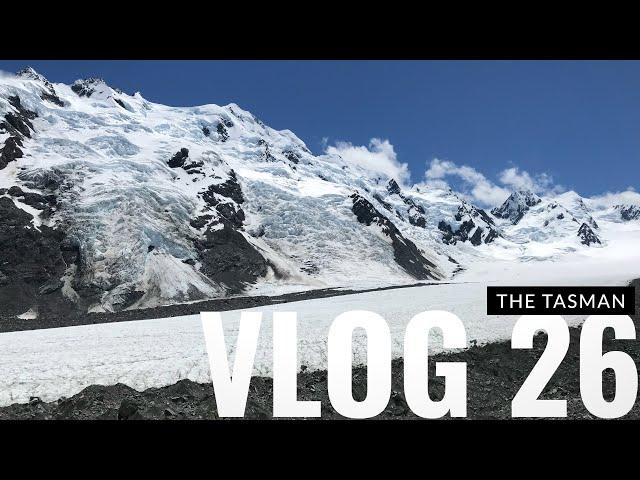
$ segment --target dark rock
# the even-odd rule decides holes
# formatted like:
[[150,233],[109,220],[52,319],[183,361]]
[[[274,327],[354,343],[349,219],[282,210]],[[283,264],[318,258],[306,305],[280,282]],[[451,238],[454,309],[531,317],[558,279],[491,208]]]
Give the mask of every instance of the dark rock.
[[0,125],[1,128],[16,136],[31,138],[31,133],[33,130],[32,120],[37,117],[36,113],[28,110],[23,107],[18,96],[7,97],[9,102],[17,112],[9,112],[5,114],[4,120]]
[[[486,233],[484,240],[486,244],[490,243],[500,236],[499,232],[494,227],[494,223],[483,210],[463,202],[454,217],[456,221],[462,222],[455,231],[452,226],[443,220],[439,222],[438,229],[443,232],[443,236],[442,241],[446,244],[450,244],[454,245],[458,242],[470,241],[471,245],[478,246],[483,242],[482,235]],[[473,221],[474,217],[478,222],[485,221],[485,229]],[[476,226],[477,227],[472,236],[471,233]]]
[[222,221],[223,228],[215,229],[208,228],[203,239],[198,239],[195,243],[200,255],[201,272],[209,278],[218,283],[223,283],[228,287],[230,292],[238,292],[242,290],[246,283],[254,283],[258,278],[266,275],[268,270],[268,263],[256,249],[245,238],[242,234],[234,229],[227,221]]
[[0,302],[3,316],[16,316],[35,306],[45,319],[51,311],[61,314],[74,308],[73,304],[64,298],[58,287],[68,265],[76,261],[77,251],[63,251],[65,236],[61,231],[42,225],[37,230],[32,224],[33,216],[16,206],[10,197],[1,197],[0,203],[0,264],[5,281],[0,286]]
[[41,92],[40,97],[42,100],[49,101],[59,106],[63,107],[64,103],[57,95],[54,86],[43,76],[30,67],[27,67],[17,72],[17,76],[40,82],[44,86],[44,90]]
[[390,195],[391,194],[400,194],[401,190],[399,186],[395,180],[391,179],[388,183],[386,188]]
[[408,273],[417,279],[437,279],[441,278],[439,273],[435,264],[425,258],[415,244],[408,239],[404,237],[394,224],[386,217],[379,212],[370,202],[360,195],[356,193],[350,196],[353,202],[352,210],[359,222],[368,226],[375,224],[381,227],[383,233],[391,238],[395,261]]
[[621,219],[625,221],[629,221],[636,220],[640,219],[640,207],[633,205],[618,205],[614,208],[620,212]]
[[97,86],[105,83],[103,79],[97,78],[89,78],[85,79],[81,79],[74,82],[71,87],[72,91],[81,97],[90,97],[95,91]]
[[426,220],[423,216],[416,213],[414,213],[409,215],[409,221],[412,225],[417,226],[422,228],[426,228]]
[[582,244],[589,246],[593,244],[601,244],[601,241],[589,226],[587,223],[583,223],[579,229],[577,234],[580,238]]
[[528,210],[542,201],[539,197],[532,192],[524,190],[513,192],[504,203],[499,207],[495,208],[490,212],[496,217],[510,220],[513,225],[517,224]]
[[425,209],[420,205],[415,203],[411,198],[401,195],[401,197],[405,203],[409,206],[409,210],[413,209],[423,215],[425,214]]
[[113,98],[114,101],[125,110],[129,110],[126,105],[122,100],[115,98]]
[[471,244],[475,246],[479,246],[482,242],[482,234],[483,230],[481,227],[477,227],[474,233],[470,238],[469,240]]
[[39,289],[39,295],[47,295],[56,291],[62,288],[63,282],[59,279],[53,279],[48,282],[42,285]]
[[4,145],[0,151],[0,170],[4,169],[9,163],[23,157],[23,153],[20,148],[21,142],[17,137],[10,137],[5,141]]
[[392,210],[392,205],[384,200],[379,194],[375,193],[373,196],[375,200],[379,202],[385,209],[391,212]]
[[290,161],[295,164],[299,163],[301,159],[301,155],[299,153],[289,150],[285,150],[287,151],[283,151],[283,155]]
[[16,112],[7,112],[0,124],[0,132],[9,133],[10,136],[6,140],[0,152],[0,170],[5,168],[8,163],[22,157],[23,153],[20,147],[22,147],[22,141],[24,137],[31,138],[31,133],[33,130],[32,120],[37,117],[37,114],[23,107],[19,96],[10,96],[7,99]]
[[19,186],[13,186],[8,189],[7,193],[13,197],[20,198],[22,203],[33,207],[39,210],[44,210],[48,206],[54,206],[56,203],[56,197],[53,195],[47,195],[46,197],[38,193],[32,192],[24,192]]
[[218,194],[224,197],[230,198],[238,204],[241,204],[245,201],[240,184],[238,183],[236,174],[232,169],[229,175],[229,177],[224,183],[218,184],[210,185],[205,193],[203,193],[203,198],[209,205],[214,206],[219,203],[216,199],[214,193]]
[[8,194],[14,197],[20,197],[24,195],[24,194],[21,188],[17,186],[13,186],[9,188],[7,192]]
[[229,137],[228,131],[224,123],[218,123],[216,127],[216,130],[218,134],[220,140],[223,142],[227,141]]
[[189,150],[186,148],[181,148],[181,150],[173,155],[173,157],[169,160],[168,165],[171,168],[178,168],[183,166],[189,154]]
[[149,245],[147,250],[148,252],[149,253],[153,251],[153,249],[154,251],[156,247],[153,245]]
[[276,162],[277,160],[272,154],[270,150],[270,148],[268,144],[265,140],[261,139],[260,139],[258,143],[259,145],[264,146],[264,152],[263,152],[261,160],[267,162]]
[[182,167],[188,174],[203,173],[198,169],[204,166],[204,162],[201,160],[192,160],[188,162],[187,163],[186,161]]
[[15,226],[30,226],[34,216],[15,206],[14,202],[9,198],[3,196],[0,200],[0,213],[1,225],[2,227]]
[[[22,106],[20,98],[17,96],[11,96],[7,98],[7,99],[12,106],[16,109],[19,115],[23,121],[36,119],[38,115],[34,112],[27,109]],[[30,122],[28,122],[29,127],[32,128]]]
[[193,228],[200,229],[201,229],[206,226],[213,217],[212,215],[202,215],[194,219],[190,220],[190,224]]
[[59,98],[55,92],[56,91],[53,92],[43,91],[40,96],[42,100],[51,102],[52,103],[61,107],[65,107],[65,103]]
[[209,137],[211,132],[210,133],[210,129],[206,126],[202,126],[202,133],[207,137]]
[[134,402],[128,399],[124,399],[121,403],[118,412],[118,420],[135,420],[143,418],[139,411],[139,406]]
[[236,228],[241,228],[245,219],[244,211],[240,208],[236,209],[234,204],[230,203],[218,203],[215,208],[218,212]]
[[489,225],[495,225],[495,223],[493,219],[487,214],[485,210],[479,208],[473,207],[474,210],[480,217],[485,222]]
[[40,190],[58,191],[64,184],[63,176],[58,169],[54,168],[51,169],[34,173],[30,172],[28,173],[19,173],[18,176],[24,183],[27,187]]
[[499,235],[497,231],[493,229],[489,229],[489,231],[484,241],[487,245],[488,244],[495,240]]

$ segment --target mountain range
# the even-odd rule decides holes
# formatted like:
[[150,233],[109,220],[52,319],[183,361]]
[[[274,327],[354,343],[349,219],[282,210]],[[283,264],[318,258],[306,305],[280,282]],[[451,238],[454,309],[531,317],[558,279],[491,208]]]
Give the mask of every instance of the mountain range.
[[65,315],[74,312],[112,312],[243,294],[267,294],[327,287],[362,288],[430,281],[449,281],[478,262],[511,261],[540,261],[607,248],[609,238],[640,228],[640,195],[631,191],[588,199],[572,191],[541,196],[529,191],[515,191],[500,205],[487,212],[452,190],[423,184],[408,186],[353,164],[335,154],[315,155],[291,130],[274,130],[236,104],[223,106],[171,107],[147,101],[140,93],[130,95],[96,78],[79,80],[71,85],[52,83],[29,67],[14,76],[0,76],[0,295],[5,314],[30,318],[37,315]]

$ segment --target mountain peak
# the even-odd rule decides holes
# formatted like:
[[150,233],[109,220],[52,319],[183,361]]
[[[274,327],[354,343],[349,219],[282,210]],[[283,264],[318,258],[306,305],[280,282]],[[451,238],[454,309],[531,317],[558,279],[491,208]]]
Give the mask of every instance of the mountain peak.
[[523,199],[531,206],[532,206],[540,202],[541,199],[533,191],[525,189],[521,189],[513,192],[512,195]]
[[102,78],[92,77],[82,79],[78,79],[71,85],[71,89],[80,97],[92,97],[95,93],[111,95],[116,90],[111,88]]
[[26,66],[26,67],[18,71],[16,75],[19,77],[42,82],[49,87],[50,83],[44,76],[39,73],[33,68],[30,66]]
[[542,201],[539,196],[529,190],[518,190],[513,192],[501,206],[493,209],[491,212],[496,217],[510,220],[513,225],[517,224],[528,210]]

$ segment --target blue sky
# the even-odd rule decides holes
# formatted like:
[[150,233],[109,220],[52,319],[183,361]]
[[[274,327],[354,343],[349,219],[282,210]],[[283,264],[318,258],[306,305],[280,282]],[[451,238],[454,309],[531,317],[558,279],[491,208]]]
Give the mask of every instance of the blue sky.
[[539,190],[557,188],[575,189],[585,196],[640,187],[640,62],[600,61],[595,62],[573,61],[265,61],[28,61],[0,61],[0,70],[15,71],[27,63],[54,82],[69,83],[80,77],[98,76],[129,93],[140,91],[148,100],[176,106],[237,103],[276,129],[290,128],[317,154],[332,146],[353,153],[375,150],[371,160],[391,161],[396,166],[406,163],[410,172],[409,182],[421,182],[434,157],[442,161],[430,170],[431,181],[446,181],[454,187],[473,191],[484,180],[492,187],[509,189],[529,178]]

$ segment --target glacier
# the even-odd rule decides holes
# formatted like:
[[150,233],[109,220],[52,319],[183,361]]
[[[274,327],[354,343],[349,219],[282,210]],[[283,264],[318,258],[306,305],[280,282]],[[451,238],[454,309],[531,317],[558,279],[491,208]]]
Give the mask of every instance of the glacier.
[[[500,206],[488,213],[452,190],[422,185],[405,185],[332,154],[315,155],[291,130],[276,131],[236,104],[172,107],[148,101],[139,93],[129,95],[93,77],[70,84],[52,83],[30,68],[0,79],[0,213],[4,226],[17,221],[18,227],[0,231],[0,235],[12,248],[0,266],[0,297],[7,300],[4,315],[63,315],[72,312],[106,312],[187,302],[232,295],[270,293],[328,287],[366,288],[417,283],[424,280],[448,282],[487,263],[545,261],[571,256],[588,257],[611,247],[611,239],[640,229],[640,195],[628,191],[613,198],[588,199],[571,192],[541,198],[530,192],[516,192]],[[30,245],[38,268],[12,260],[29,256],[20,245]],[[375,219],[362,219],[355,210],[365,204]]]

